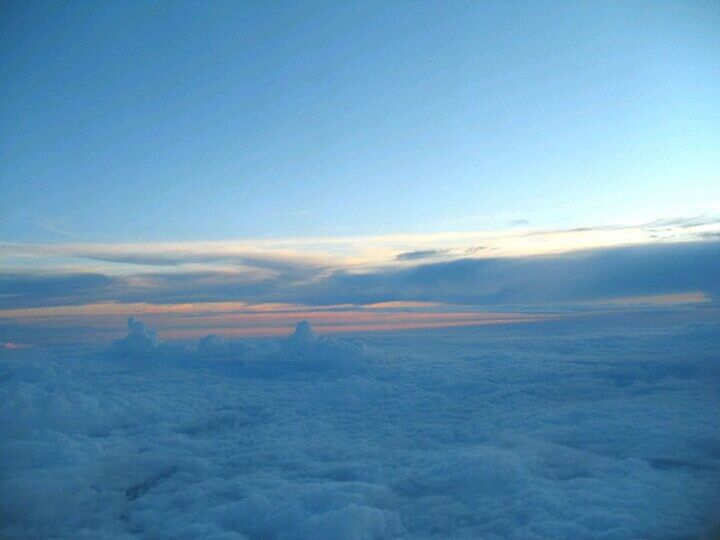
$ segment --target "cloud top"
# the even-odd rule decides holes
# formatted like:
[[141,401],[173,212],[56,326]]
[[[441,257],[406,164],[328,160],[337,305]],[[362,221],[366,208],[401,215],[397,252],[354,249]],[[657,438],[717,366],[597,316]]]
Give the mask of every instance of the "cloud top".
[[[384,335],[368,338],[376,352],[389,360],[377,363],[356,341],[328,339],[303,323],[286,339],[247,342],[239,356],[224,355],[235,343],[211,337],[167,355],[155,332],[133,319],[126,340],[100,353],[80,350],[0,350],[0,450],[4,459],[0,498],[0,536],[11,538],[60,537],[168,537],[309,539],[488,538],[626,539],[671,536],[710,537],[719,520],[720,466],[717,450],[720,405],[716,390],[720,378],[717,324],[648,328],[627,326],[574,329],[560,321],[549,331],[498,331]],[[117,349],[144,359],[136,364]]]

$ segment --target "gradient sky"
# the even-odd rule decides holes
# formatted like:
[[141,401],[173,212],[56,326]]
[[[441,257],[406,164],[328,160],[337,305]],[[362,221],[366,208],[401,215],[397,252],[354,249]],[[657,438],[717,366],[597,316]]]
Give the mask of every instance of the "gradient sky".
[[540,224],[595,224],[641,216],[647,219],[717,208],[720,190],[720,4],[699,2],[351,2],[4,2],[2,21],[2,151],[0,228],[4,241],[125,240],[194,240],[452,230],[497,227],[518,219]]
[[[226,303],[321,306],[426,301],[429,305],[540,306],[654,297],[706,305],[717,299],[717,238],[720,234],[720,4],[712,2],[7,2],[1,8],[0,164],[0,341],[26,327],[17,310],[53,308],[104,304],[155,305]],[[672,279],[638,278],[637,269],[649,244],[667,245],[651,256]],[[571,287],[548,288],[522,271],[584,277]],[[577,264],[576,250],[584,261],[614,261],[613,284],[589,264]],[[682,242],[703,244],[685,253]]]

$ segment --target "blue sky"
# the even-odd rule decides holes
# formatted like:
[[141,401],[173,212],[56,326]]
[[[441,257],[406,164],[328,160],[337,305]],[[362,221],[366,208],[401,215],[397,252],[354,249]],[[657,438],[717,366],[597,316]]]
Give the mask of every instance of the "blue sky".
[[[0,330],[10,335],[45,309],[128,314],[147,309],[175,313],[180,302],[213,313],[268,304],[285,309],[322,309],[343,304],[388,305],[470,306],[518,313],[595,302],[716,304],[720,195],[720,6],[714,2],[393,2],[209,2],[6,2],[2,17],[0,59],[6,76],[0,89],[2,164],[0,168],[0,299]],[[552,277],[557,270],[575,286],[550,287],[534,273]],[[659,266],[642,265],[647,252]]]
[[2,64],[9,75],[2,86],[3,196],[0,200],[0,232],[4,241],[171,241],[373,234],[502,228],[514,220],[565,226],[710,211],[720,198],[720,9],[715,2],[521,3],[210,3],[8,3],[3,18]]

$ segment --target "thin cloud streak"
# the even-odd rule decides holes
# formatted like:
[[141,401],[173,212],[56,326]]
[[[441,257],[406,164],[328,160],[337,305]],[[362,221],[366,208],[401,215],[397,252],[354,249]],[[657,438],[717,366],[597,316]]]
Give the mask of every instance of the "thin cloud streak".
[[6,268],[38,269],[59,268],[69,271],[88,268],[88,260],[99,264],[97,270],[121,275],[132,271],[132,265],[159,268],[193,266],[194,270],[212,269],[222,265],[243,266],[274,271],[339,268],[366,270],[399,263],[411,263],[426,256],[443,257],[448,260],[470,255],[477,258],[558,254],[577,250],[650,243],[703,240],[720,231],[720,216],[691,216],[645,222],[631,225],[615,224],[559,229],[536,229],[431,233],[425,234],[394,234],[375,236],[239,240],[235,241],[98,244],[91,243],[41,244],[0,243],[4,256],[2,265]]

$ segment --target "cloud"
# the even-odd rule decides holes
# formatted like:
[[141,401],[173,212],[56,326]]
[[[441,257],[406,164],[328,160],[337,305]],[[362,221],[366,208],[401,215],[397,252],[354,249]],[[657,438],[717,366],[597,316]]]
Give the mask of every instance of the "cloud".
[[213,358],[222,358],[243,356],[246,348],[240,343],[229,341],[222,337],[212,334],[202,337],[198,342],[197,347],[197,353],[200,357],[212,359]]
[[512,227],[525,225],[529,225],[530,221],[526,219],[515,219],[508,222],[508,225]]
[[146,266],[180,266],[201,263],[221,263],[239,268],[274,271],[287,276],[296,275],[303,276],[309,271],[319,271],[325,268],[321,262],[298,256],[292,258],[268,254],[214,253],[186,253],[180,252],[158,253],[134,253],[130,252],[112,253],[104,253],[100,251],[83,254],[81,258],[98,261]]
[[704,215],[698,215],[694,216],[688,216],[669,218],[658,219],[643,225],[648,228],[669,227],[678,227],[684,229],[690,229],[707,225],[716,225],[720,222],[720,218],[716,215],[712,216]]
[[165,364],[169,361],[184,362],[200,360],[228,360],[240,362],[234,365],[234,371],[238,374],[255,377],[292,377],[305,376],[308,372],[312,374],[323,373],[333,377],[344,376],[367,369],[370,364],[380,361],[360,340],[338,339],[317,335],[307,320],[297,323],[294,333],[275,346],[255,348],[211,334],[200,338],[195,345],[183,345],[162,341],[155,330],[131,316],[127,321],[128,333],[124,338],[115,341],[111,350],[105,355],[125,365],[141,366],[146,368]]
[[449,250],[442,250],[434,249],[432,250],[424,250],[405,252],[401,253],[396,256],[396,260],[401,261],[411,261],[423,259],[436,257],[448,254]]
[[327,378],[345,377],[367,371],[372,365],[383,361],[358,340],[337,339],[316,335],[308,321],[301,321],[296,325],[294,333],[282,341],[278,349],[247,354],[242,368],[239,372],[250,376],[292,378],[322,377]]
[[74,265],[87,269],[91,260],[94,270],[119,274],[132,270],[126,266],[169,267],[180,267],[184,269],[205,270],[242,266],[264,269],[295,267],[337,268],[346,267],[369,269],[391,264],[399,253],[448,250],[451,254],[469,253],[478,245],[500,256],[522,257],[563,253],[583,249],[598,249],[624,245],[641,245],[659,240],[688,241],[702,240],[704,234],[716,232],[720,226],[720,215],[680,217],[635,223],[615,223],[593,224],[568,228],[539,228],[518,230],[515,226],[523,221],[510,222],[505,230],[463,231],[352,237],[291,238],[215,241],[148,243],[70,243],[36,244],[0,242],[4,266],[8,268],[32,269],[49,268],[56,270],[61,266],[66,270]]
[[[68,538],[168,537],[309,539],[476,538],[598,538],[707,537],[720,520],[719,404],[716,389],[720,381],[718,325],[587,327],[582,332],[560,320],[538,331],[482,330],[374,336],[366,345],[318,336],[309,325],[300,323],[291,338],[246,342],[238,356],[216,356],[238,344],[204,339],[171,358],[159,352],[166,344],[135,319],[123,344],[103,350],[0,350],[0,450],[4,459],[0,496],[0,536],[11,538],[55,537]],[[317,361],[355,357],[350,370],[315,369]],[[144,363],[131,363],[118,349],[143,357]],[[275,369],[262,373],[247,366],[265,362]],[[384,361],[371,362],[368,349]]]
[[112,296],[112,290],[117,281],[114,277],[101,274],[85,272],[79,273],[0,273],[0,294],[5,308],[85,303],[86,299],[95,298],[103,299]]
[[141,359],[151,361],[156,361],[160,358],[171,356],[181,356],[185,351],[183,347],[162,342],[158,337],[156,332],[141,322],[130,316],[127,322],[129,332],[127,336],[119,340],[114,343],[114,353],[124,359]]
[[397,269],[359,274],[339,271],[297,293],[302,301],[310,303],[346,303],[367,304],[391,301],[429,301],[473,305],[552,305],[631,296],[657,295],[702,292],[717,300],[720,290],[720,242],[698,242],[626,247],[583,251],[555,256],[516,258],[465,259],[448,262],[419,265],[408,269]]
[[[190,339],[210,333],[221,334],[227,337],[254,336],[277,336],[286,334],[301,316],[318,327],[322,333],[345,334],[352,332],[362,332],[441,327],[524,323],[541,320],[551,315],[536,313],[517,313],[495,310],[491,312],[427,302],[389,302],[364,306],[343,305],[311,306],[259,304],[251,305],[230,302],[214,304],[99,304],[80,306],[10,310],[0,314],[0,334],[7,339],[38,345],[86,342],[116,338],[118,325],[130,314],[138,314],[171,339]],[[702,297],[691,296],[691,301]]]
[[84,273],[58,275],[51,273],[39,272],[23,274],[0,274],[0,293],[4,298],[4,307],[8,309],[47,306],[78,305],[103,302],[142,303],[179,303],[225,301],[235,299],[265,302],[282,301],[288,288],[315,275],[314,270],[281,272],[266,274],[259,274],[251,270],[232,271],[198,271],[146,272],[121,276]]
[[317,335],[312,328],[310,323],[306,320],[298,323],[293,334],[286,339],[278,355],[284,359],[296,360],[317,363],[321,366],[334,369],[340,367],[344,369],[355,367],[369,358],[369,354],[365,346],[361,341],[353,340],[336,339]]
[[350,269],[281,264],[262,272],[244,269],[216,271],[193,271],[181,270],[145,272],[118,276],[93,273],[63,274],[34,273],[22,274],[0,274],[0,289],[6,309],[30,307],[109,302],[160,304],[210,302],[285,303],[310,305],[367,304],[404,301],[437,302],[460,305],[537,307],[641,296],[701,293],[717,301],[720,290],[720,241],[701,242],[667,243],[577,251],[553,256],[474,258],[401,267],[389,266],[362,272]]

